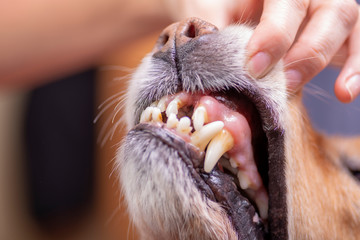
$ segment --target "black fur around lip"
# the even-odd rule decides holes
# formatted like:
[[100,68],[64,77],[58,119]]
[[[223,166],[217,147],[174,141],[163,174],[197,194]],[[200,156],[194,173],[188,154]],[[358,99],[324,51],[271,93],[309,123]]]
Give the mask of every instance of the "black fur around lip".
[[[128,133],[128,138],[151,138],[160,141],[170,148],[175,149],[180,157],[179,160],[184,162],[197,188],[210,200],[220,203],[221,205],[226,211],[240,239],[264,239],[265,232],[263,224],[260,222],[254,222],[253,219],[256,213],[255,209],[249,201],[249,200],[242,196],[238,190],[231,177],[223,173],[216,168],[209,174],[204,172],[203,169],[204,154],[200,152],[195,148],[188,144],[179,137],[167,130],[150,124],[139,124]],[[165,150],[161,150],[165,155],[166,148]]]

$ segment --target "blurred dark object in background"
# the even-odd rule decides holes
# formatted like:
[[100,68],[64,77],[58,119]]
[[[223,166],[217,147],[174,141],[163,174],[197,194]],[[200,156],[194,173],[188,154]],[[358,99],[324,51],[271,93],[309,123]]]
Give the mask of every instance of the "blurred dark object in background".
[[59,224],[59,219],[66,222],[70,219],[77,218],[92,203],[94,187],[94,129],[93,125],[94,113],[94,98],[95,70],[90,70],[51,83],[36,89],[31,92],[29,99],[25,122],[25,136],[27,155],[26,163],[27,183],[31,212],[37,221],[45,226]]

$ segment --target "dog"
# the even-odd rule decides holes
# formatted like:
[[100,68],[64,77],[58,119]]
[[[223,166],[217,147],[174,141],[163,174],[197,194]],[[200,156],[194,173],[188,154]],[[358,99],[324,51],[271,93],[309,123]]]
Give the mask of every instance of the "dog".
[[301,91],[294,94],[287,91],[285,77],[281,61],[265,76],[257,80],[250,76],[245,65],[247,57],[246,46],[254,29],[244,25],[229,26],[220,31],[213,25],[197,18],[191,18],[171,25],[162,32],[152,52],[147,55],[132,76],[126,97],[125,112],[127,126],[129,131],[122,144],[117,157],[122,188],[131,218],[143,239],[360,239],[360,138],[349,139],[322,135],[313,129],[303,105]]

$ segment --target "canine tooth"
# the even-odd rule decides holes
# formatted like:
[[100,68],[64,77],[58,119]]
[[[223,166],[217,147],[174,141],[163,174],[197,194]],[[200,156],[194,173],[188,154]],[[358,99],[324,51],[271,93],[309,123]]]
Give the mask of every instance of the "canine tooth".
[[159,111],[164,112],[166,109],[166,99],[167,101],[166,97],[162,97],[159,101],[157,105],[157,107],[161,110]]
[[182,117],[179,122],[179,123],[177,127],[177,131],[181,133],[187,134],[191,132],[192,129],[190,125],[191,125],[191,122],[190,118],[186,117]]
[[151,121],[152,117],[153,107],[147,107],[143,112],[141,115],[140,122],[140,123],[147,122]]
[[237,164],[233,158],[230,158],[229,160],[231,167],[237,169]]
[[195,130],[199,131],[208,120],[207,112],[205,108],[206,107],[200,106],[196,108],[192,117]]
[[240,184],[241,189],[243,189],[244,190],[249,188],[250,184],[250,180],[244,171],[239,170],[237,174],[238,179]]
[[162,122],[162,117],[160,109],[156,107],[153,107],[152,116],[152,120],[156,122]]
[[194,132],[191,137],[191,143],[196,146],[202,151],[204,151],[207,145],[210,141],[213,138],[223,129],[224,125],[225,124],[221,121],[216,121],[208,124],[202,127],[201,129]]
[[181,101],[177,98],[176,98],[170,102],[166,109],[166,115],[169,117],[170,114],[173,113],[176,115],[178,114],[178,110],[180,106],[181,108]]
[[209,173],[210,173],[222,155],[233,147],[234,143],[233,137],[231,135],[228,131],[223,129],[211,140],[207,149],[204,164],[204,170]]
[[167,120],[166,126],[169,128],[176,128],[178,126],[179,122],[179,121],[174,113],[171,113]]
[[268,217],[268,197],[264,197],[263,195],[263,197],[259,196],[260,197],[255,198],[255,201],[257,206],[259,210],[259,213],[262,219],[267,219]]

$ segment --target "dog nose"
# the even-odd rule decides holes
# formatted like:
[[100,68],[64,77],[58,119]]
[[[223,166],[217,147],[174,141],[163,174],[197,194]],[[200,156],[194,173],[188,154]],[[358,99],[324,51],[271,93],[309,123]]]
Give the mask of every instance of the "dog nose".
[[159,38],[155,46],[155,52],[167,52],[173,48],[177,49],[182,46],[194,39],[196,39],[201,36],[208,34],[214,33],[218,31],[217,27],[205,21],[198,18],[189,18],[179,22],[171,25],[164,29]]

